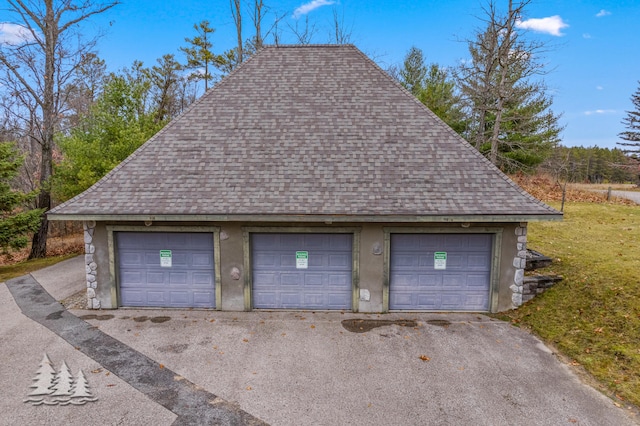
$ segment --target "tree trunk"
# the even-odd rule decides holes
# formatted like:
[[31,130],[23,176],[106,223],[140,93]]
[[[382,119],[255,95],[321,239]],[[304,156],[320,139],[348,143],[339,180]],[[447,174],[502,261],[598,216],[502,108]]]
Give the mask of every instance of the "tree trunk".
[[40,168],[39,191],[36,208],[44,209],[44,216],[40,228],[33,238],[29,259],[46,257],[47,248],[48,224],[46,213],[51,207],[50,180],[52,173],[54,135],[56,118],[55,113],[54,96],[55,50],[58,40],[58,26],[55,18],[52,0],[45,0],[46,9],[45,20],[46,27],[45,34],[45,67],[42,110],[43,116],[43,123],[41,147],[42,155]]

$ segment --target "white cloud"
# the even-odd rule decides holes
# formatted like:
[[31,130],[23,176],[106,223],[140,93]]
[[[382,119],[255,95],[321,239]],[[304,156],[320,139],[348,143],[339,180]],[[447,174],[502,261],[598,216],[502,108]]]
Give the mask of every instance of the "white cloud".
[[597,88],[596,89],[600,91],[600,90],[604,90],[604,87],[599,85],[595,87]]
[[591,39],[592,37],[589,33],[585,33],[581,36],[585,39]]
[[293,15],[293,19],[297,19],[302,16],[307,14],[316,9],[323,6],[326,6],[335,4],[335,0],[313,0],[300,6],[294,10]]
[[26,28],[20,25],[5,22],[0,24],[0,45],[4,44],[9,45],[18,45],[27,42],[35,41],[31,32]]
[[586,111],[585,110],[584,115],[590,116],[593,115],[604,115],[615,114],[616,112],[616,110],[608,109],[596,109],[598,110]]
[[604,9],[603,9],[599,11],[595,16],[599,18],[602,17],[606,16],[611,15],[611,12]]
[[554,16],[542,18],[534,18],[523,21],[518,20],[516,23],[516,27],[523,29],[527,29],[556,36],[562,36],[561,30],[570,26],[566,23],[565,23],[559,15],[554,15]]

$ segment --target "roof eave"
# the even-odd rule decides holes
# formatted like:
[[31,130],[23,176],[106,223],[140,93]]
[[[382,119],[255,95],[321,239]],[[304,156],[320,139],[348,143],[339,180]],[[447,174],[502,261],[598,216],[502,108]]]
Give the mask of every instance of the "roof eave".
[[554,221],[559,221],[563,220],[563,214],[550,212],[549,214],[503,214],[455,215],[302,215],[290,215],[280,214],[268,215],[230,214],[226,215],[220,214],[205,215],[199,214],[190,215],[180,214],[73,214],[51,213],[47,215],[49,221],[140,221],[163,222],[296,222],[315,222],[328,224],[335,223],[420,223],[500,223]]

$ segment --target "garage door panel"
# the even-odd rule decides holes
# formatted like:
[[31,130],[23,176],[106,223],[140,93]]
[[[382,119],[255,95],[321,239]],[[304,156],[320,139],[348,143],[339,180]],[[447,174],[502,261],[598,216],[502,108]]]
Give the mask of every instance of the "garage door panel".
[[194,305],[199,306],[206,306],[210,305],[213,301],[211,292],[204,292],[194,291],[193,294],[193,299]]
[[412,277],[417,277],[418,282],[418,286],[425,287],[438,288],[442,286],[442,276],[437,274],[419,274]]
[[168,293],[170,298],[171,304],[172,306],[179,305],[184,305],[182,306],[188,305],[190,293],[189,293],[185,291],[182,292],[178,291],[172,291]]
[[[451,270],[462,269],[466,266],[467,257],[463,255],[450,252],[447,252],[447,262],[446,266],[447,270]],[[449,247],[447,250],[451,250]]]
[[[215,307],[215,278],[213,256],[213,235],[209,233],[118,232],[116,236],[120,299],[121,306],[158,307]],[[171,267],[162,267],[160,263],[160,250],[171,250]],[[195,291],[199,293],[196,298]]]
[[297,292],[291,292],[283,291],[280,295],[280,302],[283,308],[294,308],[302,304],[301,294]]
[[193,253],[192,258],[192,267],[196,268],[199,267],[209,268],[213,267],[213,257],[208,253]]
[[[393,310],[464,310],[485,311],[489,309],[491,265],[491,254],[493,239],[492,234],[392,234],[390,255],[389,308]],[[443,269],[435,269],[434,252],[446,252],[446,261]]]
[[323,286],[324,284],[324,276],[320,274],[305,274],[304,279],[304,285],[308,287],[309,286]]
[[[256,233],[251,235],[252,280],[252,299],[253,307],[267,309],[349,309],[351,305],[352,281],[352,234],[264,234]],[[308,255],[305,268],[299,268],[295,253],[300,251],[306,251]],[[271,263],[264,261],[269,254]]]
[[464,297],[459,294],[445,293],[441,295],[440,304],[441,302],[441,308],[447,310],[454,310],[459,309],[460,306],[464,306]]
[[323,306],[324,305],[324,301],[325,295],[322,293],[305,293],[304,296],[304,305],[308,307],[309,308],[319,308]]
[[486,274],[468,274],[466,282],[467,284],[467,288],[471,291],[478,291],[478,289],[482,289],[482,290],[486,289]]
[[482,307],[488,304],[488,296],[483,293],[481,294],[467,294],[464,301],[464,305],[467,309],[472,310],[477,310],[482,309]]
[[121,273],[123,281],[124,280],[128,280],[126,281],[133,284],[141,284],[144,282],[142,273],[137,271],[128,271],[122,274]]
[[144,300],[144,296],[142,291],[136,290],[128,290],[122,292],[122,296],[133,302],[137,302],[140,303]]
[[146,295],[146,301],[151,303],[156,305],[163,304],[165,299],[165,292],[163,291],[147,291],[146,294],[140,293],[142,297],[141,302],[145,301],[144,299]]
[[143,254],[144,258],[144,264],[139,266],[159,266],[160,264],[159,253],[159,249],[158,251],[150,252],[148,251]]
[[173,286],[174,285],[186,285],[187,283],[188,274],[185,272],[181,272],[183,273],[170,273],[169,276],[169,284]]
[[[427,306],[433,309],[438,306],[441,302],[441,296],[438,294],[420,294],[415,297],[416,302],[415,306]],[[415,309],[412,305],[410,309]]]
[[281,254],[279,257],[279,262],[275,262],[274,264],[274,268],[278,269],[279,268],[287,267],[290,269],[295,270],[296,262],[295,257],[290,254],[292,253],[289,253],[285,254]]
[[276,262],[277,257],[276,255],[264,253],[259,253],[254,256],[253,260],[254,264],[262,267],[273,266],[278,264],[277,260]]
[[280,274],[274,273],[271,280],[273,286],[277,286],[278,282],[284,286],[299,286],[303,281],[302,274],[290,273],[286,273]]
[[394,285],[398,288],[405,286],[415,286],[419,281],[420,277],[415,274],[411,274],[397,273],[394,277]]
[[120,252],[120,260],[121,264],[129,266],[130,265],[135,266],[144,264],[143,257],[144,259],[144,253],[138,253],[127,250]]
[[[458,250],[462,249],[465,245],[467,239],[462,237],[462,238],[451,238],[448,236],[444,239],[444,243],[440,246],[446,250],[442,250],[440,249],[437,251]],[[458,235],[455,235],[455,237],[458,237]]]
[[160,285],[164,284],[165,277],[165,273],[159,273],[151,271],[144,271],[147,273],[141,274],[141,280],[140,284],[144,286],[148,285],[151,286],[156,285]]
[[490,256],[483,254],[469,254],[467,263],[468,269],[482,270],[486,271],[490,269]]
[[352,277],[350,271],[346,273],[333,274],[329,274],[328,279],[328,287],[339,287],[344,291],[351,292],[351,285]]
[[443,289],[447,290],[454,289],[463,289],[466,285],[466,275],[462,274],[442,274],[442,285]]
[[193,272],[192,277],[192,284],[195,286],[211,287],[214,285],[213,278],[212,274],[208,273]]

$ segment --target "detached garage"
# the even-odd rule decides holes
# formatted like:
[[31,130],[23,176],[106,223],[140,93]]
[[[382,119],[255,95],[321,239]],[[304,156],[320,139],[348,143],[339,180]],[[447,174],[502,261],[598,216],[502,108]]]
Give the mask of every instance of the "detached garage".
[[259,50],[90,189],[48,212],[49,220],[75,220],[84,222],[88,304],[90,308],[159,307],[199,308],[232,311],[259,309],[340,310],[356,312],[419,311],[463,311],[496,312],[518,307],[522,302],[528,221],[562,220],[562,214],[526,193],[358,49],[350,45],[267,46]]

